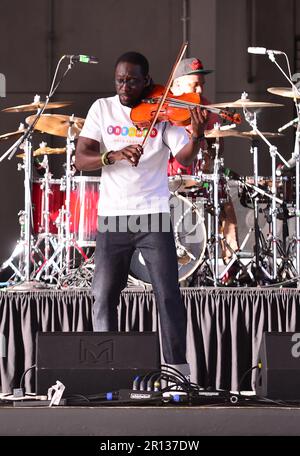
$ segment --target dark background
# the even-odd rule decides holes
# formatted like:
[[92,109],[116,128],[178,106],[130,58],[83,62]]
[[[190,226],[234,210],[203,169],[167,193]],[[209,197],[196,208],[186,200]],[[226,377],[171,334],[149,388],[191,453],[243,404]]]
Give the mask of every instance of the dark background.
[[[65,54],[87,54],[97,56],[101,62],[97,65],[77,64],[61,85],[54,99],[73,101],[72,106],[46,112],[56,114],[73,114],[84,118],[93,100],[114,93],[113,77],[114,63],[119,55],[129,50],[137,50],[148,57],[154,82],[165,83],[183,39],[189,41],[188,56],[200,57],[206,67],[216,70],[207,77],[206,94],[214,102],[232,101],[239,98],[244,90],[252,100],[282,102],[284,107],[261,110],[258,114],[258,126],[263,131],[276,131],[278,127],[295,117],[292,100],[272,95],[267,92],[268,87],[289,85],[281,73],[267,56],[254,56],[247,53],[247,46],[260,46],[285,51],[289,57],[292,73],[299,71],[298,36],[300,25],[300,2],[296,0],[154,0],[84,0],[28,0],[24,2],[13,0],[0,0],[0,72],[6,77],[6,97],[0,98],[0,109],[32,102],[36,93],[43,98],[49,89],[56,65],[60,57]],[[13,157],[10,161],[6,159],[0,163],[0,261],[5,260],[11,253],[19,236],[18,212],[24,207],[24,172],[16,170],[19,159]],[[253,175],[253,167],[249,141],[244,139],[227,139],[225,145],[225,165],[244,175]],[[30,113],[4,113],[0,111],[0,134],[15,131]],[[273,142],[284,157],[290,158],[294,144],[294,130],[290,127],[282,139]],[[66,144],[63,138],[35,133],[33,139],[33,149],[37,148],[42,139],[51,147],[62,147]],[[259,150],[259,175],[270,176],[271,172],[268,148],[262,145]],[[50,156],[50,169],[55,179],[63,176],[65,155]],[[12,145],[11,141],[0,141],[0,156]],[[286,69],[285,57],[279,56],[275,59]],[[249,130],[249,126],[244,122],[240,129]]]

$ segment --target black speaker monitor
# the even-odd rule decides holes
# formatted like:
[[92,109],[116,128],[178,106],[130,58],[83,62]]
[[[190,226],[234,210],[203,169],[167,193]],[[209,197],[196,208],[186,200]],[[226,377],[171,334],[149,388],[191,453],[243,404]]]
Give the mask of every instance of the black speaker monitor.
[[125,388],[131,389],[133,380],[137,375],[144,376],[147,372],[159,369],[159,346],[157,333],[151,332],[46,332],[37,333],[36,356],[36,394],[41,395],[47,394],[48,388],[55,384],[58,379],[66,386],[65,395],[80,394],[86,395],[114,391]]
[[258,357],[258,363],[260,367],[257,369],[256,382],[256,392],[257,396],[273,399],[292,400],[300,400],[300,333],[286,332],[264,332],[263,334]]

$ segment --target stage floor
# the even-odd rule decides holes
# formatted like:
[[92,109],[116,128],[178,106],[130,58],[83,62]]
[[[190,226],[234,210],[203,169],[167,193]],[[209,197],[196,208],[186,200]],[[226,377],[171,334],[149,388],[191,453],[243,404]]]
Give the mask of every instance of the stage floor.
[[7,436],[150,436],[171,436],[175,438],[197,436],[300,436],[300,406],[281,406],[229,405],[165,406],[125,406],[71,407],[64,406],[54,407],[18,407],[0,405],[0,436]]

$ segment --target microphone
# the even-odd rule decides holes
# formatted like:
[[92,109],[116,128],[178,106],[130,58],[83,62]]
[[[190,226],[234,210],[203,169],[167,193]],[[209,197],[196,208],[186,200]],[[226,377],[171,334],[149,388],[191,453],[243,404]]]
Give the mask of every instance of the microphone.
[[295,157],[291,157],[287,162],[289,165],[289,167],[285,165],[282,166],[277,168],[276,171],[276,175],[280,177],[281,176],[287,174],[292,171],[292,170],[296,165],[296,159]]
[[82,55],[67,55],[64,57],[69,58],[70,58],[72,62],[88,63],[97,64],[99,63],[98,58],[94,57],[96,56]]
[[278,132],[282,132],[283,131],[289,127],[293,125],[297,122],[298,122],[298,117],[296,117],[296,118],[282,126],[283,127],[278,128]]
[[267,49],[264,47],[248,47],[248,53],[254,54],[258,54],[263,55],[270,53],[277,54],[284,54],[284,52],[277,50],[271,50]]

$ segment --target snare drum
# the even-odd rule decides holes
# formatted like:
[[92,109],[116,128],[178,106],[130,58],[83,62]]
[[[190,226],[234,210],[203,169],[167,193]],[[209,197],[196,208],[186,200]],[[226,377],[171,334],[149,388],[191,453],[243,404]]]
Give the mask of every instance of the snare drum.
[[201,177],[197,176],[177,174],[168,178],[169,184],[169,189],[172,194],[177,193],[182,194],[186,196],[195,196],[207,200],[209,196],[210,185],[209,182],[203,181]]
[[75,239],[80,246],[95,246],[97,231],[97,210],[99,198],[100,177],[96,176],[75,176],[72,180],[70,200],[70,232],[73,233]]
[[59,215],[59,211],[65,203],[65,192],[61,190],[61,179],[49,179],[49,193],[46,195],[44,184],[44,179],[39,179],[33,180],[32,187],[32,198],[33,220],[33,234],[45,233],[45,224],[47,215],[45,211],[47,206],[47,199],[48,197],[49,217],[49,233],[53,234],[57,234],[58,231],[56,223],[55,223]]

